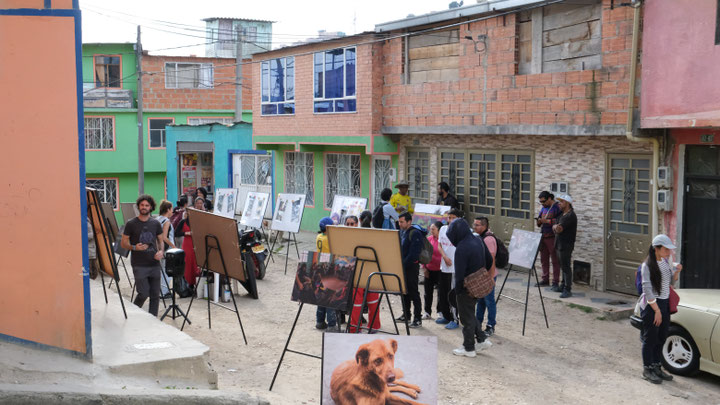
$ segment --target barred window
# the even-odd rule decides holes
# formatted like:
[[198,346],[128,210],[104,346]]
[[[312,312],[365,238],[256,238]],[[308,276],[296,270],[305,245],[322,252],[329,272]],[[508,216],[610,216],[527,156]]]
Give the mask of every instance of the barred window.
[[285,191],[288,193],[306,194],[305,205],[312,206],[315,204],[314,199],[314,164],[313,153],[295,152],[285,152]]
[[360,167],[360,155],[354,154],[336,154],[332,153],[325,156],[325,208],[332,208],[333,199],[335,195],[352,196],[361,196]]
[[84,122],[85,148],[87,150],[106,150],[114,148],[114,117],[85,117]]
[[204,118],[187,118],[188,125],[196,126],[210,124],[214,123],[218,123],[226,125],[232,125],[235,120],[231,117],[206,117]]
[[94,179],[88,178],[86,181],[86,187],[92,188],[97,190],[101,203],[110,203],[114,210],[118,210],[118,181],[115,179]]

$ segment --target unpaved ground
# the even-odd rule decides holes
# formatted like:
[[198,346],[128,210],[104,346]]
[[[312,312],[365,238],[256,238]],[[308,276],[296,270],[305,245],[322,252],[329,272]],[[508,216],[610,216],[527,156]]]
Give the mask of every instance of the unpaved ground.
[[[528,313],[526,336],[521,335],[523,306],[508,300],[499,302],[496,335],[491,338],[493,347],[475,358],[457,358],[450,351],[462,343],[461,330],[448,331],[431,321],[425,321],[422,328],[412,330],[412,334],[438,336],[439,404],[485,404],[587,403],[598,404],[679,403],[720,404],[720,378],[704,373],[694,378],[675,377],[675,381],[656,386],[642,380],[639,334],[627,321],[607,321],[556,301],[545,300],[551,328],[545,328],[537,296]],[[258,282],[260,299],[254,301],[242,291],[237,300],[249,345],[244,345],[235,313],[212,306],[212,329],[208,329],[206,301],[195,301],[189,316],[193,323],[184,330],[211,348],[211,362],[219,377],[219,388],[223,390],[239,390],[263,396],[275,404],[319,404],[321,360],[287,352],[272,393],[268,388],[299,306],[289,299],[296,263],[291,253],[287,276],[283,274],[284,256],[270,265],[266,278]],[[321,333],[314,329],[315,306],[305,306],[290,344],[291,349],[317,354],[321,352]],[[301,236],[301,248],[311,248],[314,234],[306,233]],[[383,330],[393,326],[388,311],[383,306]],[[393,310],[400,310],[398,297],[392,300]],[[182,299],[180,305],[186,309],[190,299]],[[180,321],[166,318],[165,322],[180,325]],[[520,291],[513,291],[520,298]]]

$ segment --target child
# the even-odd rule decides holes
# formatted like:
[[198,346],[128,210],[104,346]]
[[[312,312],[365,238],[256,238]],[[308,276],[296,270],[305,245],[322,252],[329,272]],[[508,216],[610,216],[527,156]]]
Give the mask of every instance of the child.
[[[339,327],[337,324],[336,314],[334,309],[318,306],[316,312],[316,328],[321,330],[327,328],[327,332],[339,332]],[[319,253],[330,253],[328,238],[326,234],[326,226],[335,224],[330,217],[324,217],[319,222],[319,232],[316,239],[316,245]]]

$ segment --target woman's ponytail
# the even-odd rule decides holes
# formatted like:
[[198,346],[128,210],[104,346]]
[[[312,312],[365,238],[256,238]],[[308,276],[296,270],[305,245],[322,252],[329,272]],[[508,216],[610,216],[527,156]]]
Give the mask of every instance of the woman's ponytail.
[[662,288],[661,283],[661,275],[656,256],[655,247],[650,245],[648,256],[645,262],[649,269],[650,278],[651,284],[656,293],[660,293]]

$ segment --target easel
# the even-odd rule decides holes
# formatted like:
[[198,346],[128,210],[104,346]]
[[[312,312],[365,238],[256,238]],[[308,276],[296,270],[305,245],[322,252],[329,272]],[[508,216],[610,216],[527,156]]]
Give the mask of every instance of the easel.
[[[364,270],[364,266],[366,262],[375,263],[379,271],[370,274],[366,283],[366,287],[364,291],[361,308],[367,304],[367,299],[368,293],[376,293],[380,294],[378,301],[378,306],[374,312],[367,326],[360,326],[361,320],[358,316],[358,325],[351,325],[349,321],[346,327],[346,334],[351,326],[356,327],[356,333],[360,333],[360,329],[370,330],[379,312],[379,305],[384,295],[387,301],[387,303],[395,329],[395,335],[400,335],[389,298],[389,295],[397,295],[402,296],[402,293],[388,291],[385,282],[385,277],[392,277],[397,278],[398,286],[402,285],[401,279],[398,275],[390,273],[382,272],[377,254],[375,248],[364,246],[355,246],[353,254],[358,261],[362,261],[357,279],[360,280]],[[370,284],[373,277],[379,276],[384,290],[370,290]],[[372,253],[374,259],[363,259],[358,256],[358,249],[363,249]],[[407,336],[410,335],[408,319],[406,317],[405,322]],[[394,333],[381,330],[371,329],[380,333],[392,334]],[[352,301],[354,303],[358,291],[355,287]],[[353,280],[356,280],[354,275]]]
[[[122,248],[120,242],[121,236],[117,235],[115,239],[114,246],[114,253],[118,254],[118,259],[115,266],[119,268],[119,264],[122,263],[128,282],[131,288],[131,300],[133,299],[134,293],[134,284],[129,276],[129,274],[124,259],[129,256],[129,251]],[[112,279],[108,286],[109,289],[112,285]]]
[[531,277],[534,273],[539,294],[546,326],[549,329],[549,325],[543,299],[542,293],[534,264],[536,259],[537,259],[538,249],[536,249],[532,267],[528,271],[528,275],[526,292],[526,296],[524,301],[519,300],[502,294],[503,289],[511,271],[513,270],[513,265],[510,264],[497,297],[496,302],[499,302],[500,298],[504,297],[512,301],[524,304],[524,311],[522,335],[524,336],[526,323]]
[[[274,253],[274,247],[278,239],[279,235],[281,231],[276,231],[274,239],[270,248],[270,253],[265,263],[267,267],[271,259],[274,261],[272,257]],[[284,274],[287,275],[287,270],[291,241],[290,236],[288,236],[287,243],[286,257]],[[298,245],[296,237],[296,233],[288,232],[291,235],[294,242],[298,259],[300,259]]]
[[[210,284],[214,284],[214,277],[213,272],[208,269],[210,253],[214,250],[216,250],[220,258],[225,275],[229,281],[230,279],[218,238],[214,235],[208,233],[205,237],[205,261],[202,267],[203,271],[200,277],[206,277],[208,285],[208,291],[210,291]],[[208,325],[211,330],[211,313],[210,308],[211,304],[218,306],[236,313],[239,323],[245,344],[247,345],[247,341],[235,298],[234,294],[231,293],[234,309],[228,307],[214,302],[208,297]],[[196,283],[193,289],[193,294],[186,313],[189,315],[192,304],[194,300],[196,291],[199,283]],[[186,315],[180,330],[182,331],[186,322],[190,322]],[[211,245],[211,241],[214,243]]]

